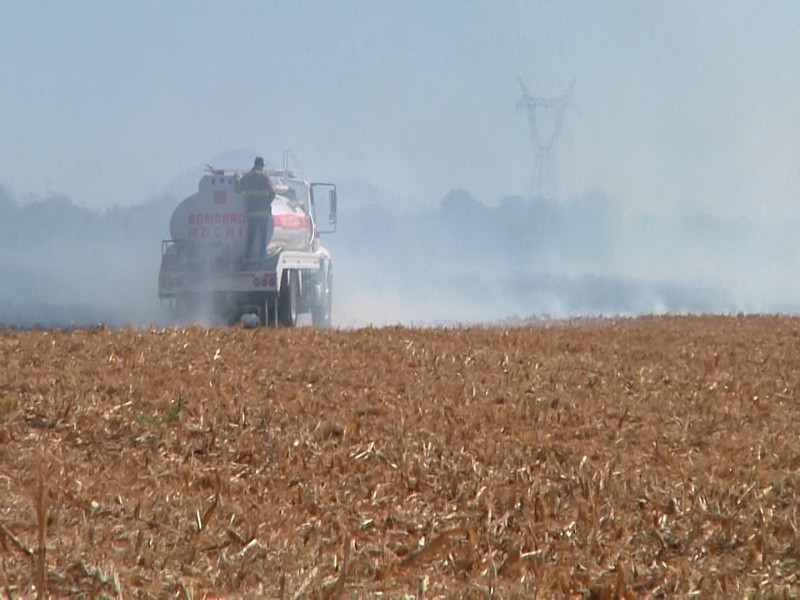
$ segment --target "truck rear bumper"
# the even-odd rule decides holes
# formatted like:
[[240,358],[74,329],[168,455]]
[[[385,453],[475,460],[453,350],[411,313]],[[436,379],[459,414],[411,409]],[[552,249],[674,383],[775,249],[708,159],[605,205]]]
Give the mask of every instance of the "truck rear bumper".
[[245,271],[211,274],[207,273],[184,271],[162,271],[159,275],[159,297],[172,297],[181,293],[254,292],[278,292],[278,277],[276,271]]
[[247,266],[241,270],[207,271],[176,268],[161,268],[159,275],[159,298],[170,298],[180,294],[195,293],[207,294],[212,293],[278,293],[283,272],[288,269],[315,271],[320,269],[320,258],[314,254],[285,251],[280,254],[277,261],[267,259],[268,268],[251,268]]

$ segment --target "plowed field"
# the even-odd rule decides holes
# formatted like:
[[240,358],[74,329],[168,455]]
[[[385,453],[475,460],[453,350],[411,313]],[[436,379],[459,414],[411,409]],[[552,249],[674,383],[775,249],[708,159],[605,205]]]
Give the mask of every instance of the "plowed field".
[[800,461],[800,319],[772,317],[676,317],[592,322],[512,329],[366,329],[349,331],[210,329],[0,333],[0,596],[34,595],[43,587],[51,596],[206,597],[210,596],[323,597],[565,597],[732,596],[793,593],[798,588]]

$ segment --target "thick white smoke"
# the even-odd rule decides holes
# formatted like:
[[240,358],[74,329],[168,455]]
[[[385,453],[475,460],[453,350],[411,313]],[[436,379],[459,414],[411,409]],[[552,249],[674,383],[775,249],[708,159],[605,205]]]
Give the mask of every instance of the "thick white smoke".
[[[371,186],[343,183],[339,190],[339,231],[323,240],[334,256],[334,325],[341,327],[395,324],[420,325],[495,324],[517,319],[681,313],[796,312],[800,306],[800,287],[793,276],[800,243],[795,236],[798,224],[762,225],[740,217],[724,221],[708,216],[663,217],[622,215],[608,197],[599,190],[560,204],[513,196],[492,205],[482,203],[465,190],[452,190],[430,211],[405,210],[394,197]],[[168,237],[169,217],[179,198],[167,195],[139,206],[96,211],[81,208],[66,197],[52,197],[19,204],[8,190],[0,188],[0,273],[5,284],[0,295],[0,325],[7,327],[77,327],[103,322],[112,326],[168,324],[169,316],[156,297],[161,239]]]

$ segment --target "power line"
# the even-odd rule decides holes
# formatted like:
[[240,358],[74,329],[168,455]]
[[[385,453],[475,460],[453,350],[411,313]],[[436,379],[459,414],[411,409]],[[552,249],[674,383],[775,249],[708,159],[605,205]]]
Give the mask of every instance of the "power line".
[[[560,96],[555,98],[533,97],[528,91],[520,77],[519,82],[522,92],[522,98],[516,102],[517,109],[527,110],[529,130],[535,154],[535,160],[533,178],[533,185],[538,197],[549,198],[555,186],[555,181],[553,162],[556,148],[562,127],[566,109],[570,102],[570,97],[574,87],[574,80],[566,91]],[[553,114],[554,120],[553,130],[549,136],[542,135],[537,124],[537,110],[546,110]]]

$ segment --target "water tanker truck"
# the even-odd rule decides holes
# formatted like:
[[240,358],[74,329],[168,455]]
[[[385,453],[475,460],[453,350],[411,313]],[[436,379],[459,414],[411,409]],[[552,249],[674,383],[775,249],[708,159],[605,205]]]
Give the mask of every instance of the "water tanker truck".
[[[319,327],[329,327],[331,323],[332,291],[332,263],[330,253],[321,243],[321,235],[336,231],[336,186],[330,183],[308,182],[300,169],[298,175],[288,168],[294,154],[286,150],[282,170],[266,170],[276,194],[272,204],[274,229],[263,259],[245,260],[247,221],[244,194],[238,191],[237,181],[246,170],[224,170],[208,167],[199,182],[198,190],[178,204],[170,219],[170,239],[163,240],[158,285],[159,297],[178,321],[204,320],[231,324],[240,321],[264,325],[294,327],[302,314],[310,315],[312,324]],[[320,216],[326,225],[320,227]]]

